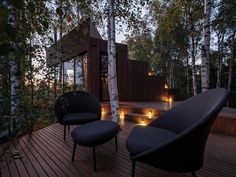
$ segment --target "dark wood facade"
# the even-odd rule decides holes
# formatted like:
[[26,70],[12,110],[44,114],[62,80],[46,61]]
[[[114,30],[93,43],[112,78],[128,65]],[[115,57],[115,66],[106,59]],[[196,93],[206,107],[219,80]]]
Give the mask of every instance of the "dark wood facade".
[[[49,67],[59,63],[60,61],[60,55],[62,61],[66,61],[72,59],[72,58],[82,54],[87,53],[87,70],[88,68],[87,77],[88,77],[87,84],[87,90],[91,93],[98,97],[102,100],[106,100],[107,96],[105,93],[108,89],[102,84],[101,77],[101,70],[102,66],[101,61],[101,55],[107,55],[107,41],[102,39],[99,34],[97,30],[91,21],[87,20],[82,24],[78,27],[62,37],[62,39],[58,41],[57,48],[61,50],[61,55],[58,54],[58,50],[55,50],[55,46],[51,46],[47,51],[47,62]],[[161,76],[148,75],[148,64],[142,61],[130,60],[128,58],[128,50],[127,45],[118,43],[116,44],[117,60],[118,88],[119,96],[121,101],[156,101],[161,100],[161,97],[164,92],[164,82]]]

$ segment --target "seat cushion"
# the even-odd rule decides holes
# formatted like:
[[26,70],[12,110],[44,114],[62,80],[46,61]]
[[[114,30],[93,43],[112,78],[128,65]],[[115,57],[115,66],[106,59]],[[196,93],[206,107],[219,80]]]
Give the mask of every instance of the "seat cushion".
[[101,120],[92,122],[82,125],[78,126],[79,127],[74,128],[71,134],[74,141],[76,143],[80,145],[89,146],[96,146],[104,143],[115,137],[119,131],[119,124],[115,123],[115,122],[103,120]]
[[128,151],[133,155],[135,155],[153,148],[160,146],[164,143],[173,138],[178,134],[169,130],[158,128],[150,126],[145,126],[147,127],[142,126],[138,126],[134,128],[128,138],[126,144]]
[[99,120],[99,116],[97,114],[91,113],[83,112],[81,113],[76,113],[68,114],[63,117],[63,122],[68,125],[75,125],[82,124],[93,121]]

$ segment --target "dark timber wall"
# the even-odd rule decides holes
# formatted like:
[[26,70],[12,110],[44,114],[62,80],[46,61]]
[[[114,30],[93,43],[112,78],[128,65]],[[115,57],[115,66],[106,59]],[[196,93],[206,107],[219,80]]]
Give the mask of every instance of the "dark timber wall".
[[[148,76],[148,64],[142,61],[130,60],[128,58],[128,49],[126,44],[116,44],[117,60],[117,67],[118,85],[119,99],[122,101],[152,101],[161,100],[161,96],[164,90],[164,79],[160,76]],[[61,48],[62,54],[62,61],[68,60],[83,53],[87,52],[88,68],[88,82],[87,80],[88,91],[93,94],[99,98],[101,98],[100,85],[100,53],[107,53],[107,41],[103,40],[99,38],[92,37],[90,33],[91,29],[95,30],[94,26],[91,28],[91,22],[85,21],[85,23],[80,25],[80,27],[71,31],[62,38],[57,44],[58,48]],[[60,60],[55,53],[53,46],[47,49],[47,60],[48,66],[52,66],[60,62]]]

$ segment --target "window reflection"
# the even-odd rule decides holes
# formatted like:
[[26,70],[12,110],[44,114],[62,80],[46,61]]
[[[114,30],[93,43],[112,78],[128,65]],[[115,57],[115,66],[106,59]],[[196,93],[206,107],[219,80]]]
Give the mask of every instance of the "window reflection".
[[69,61],[64,62],[64,84],[65,88],[70,88],[72,87],[73,89],[74,79],[74,64],[73,60],[69,60]]
[[64,64],[64,91],[75,90],[82,90],[86,91],[87,89],[87,55],[85,54],[86,55],[79,56],[71,60],[65,61]]
[[77,57],[75,60],[75,72],[76,70],[75,75],[76,77],[75,82],[76,90],[83,90],[87,91],[87,56],[85,53],[85,55]]

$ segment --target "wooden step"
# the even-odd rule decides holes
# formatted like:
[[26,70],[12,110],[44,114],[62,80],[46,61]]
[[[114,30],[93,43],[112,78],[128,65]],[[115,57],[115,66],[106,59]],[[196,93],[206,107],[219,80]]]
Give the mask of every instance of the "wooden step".
[[[164,113],[165,111],[165,110],[157,108],[143,107],[133,106],[120,104],[119,106],[120,112],[123,112],[123,114],[135,113],[144,114],[144,115],[149,113],[150,112],[153,114],[151,115],[158,116]],[[104,103],[102,103],[102,107],[105,113],[107,114],[111,113],[110,108],[110,104]]]
[[159,116],[151,116],[151,117],[146,114],[134,113],[128,113],[124,115],[124,120],[127,121],[131,121],[139,124],[146,125],[150,123],[152,121],[158,117]]

